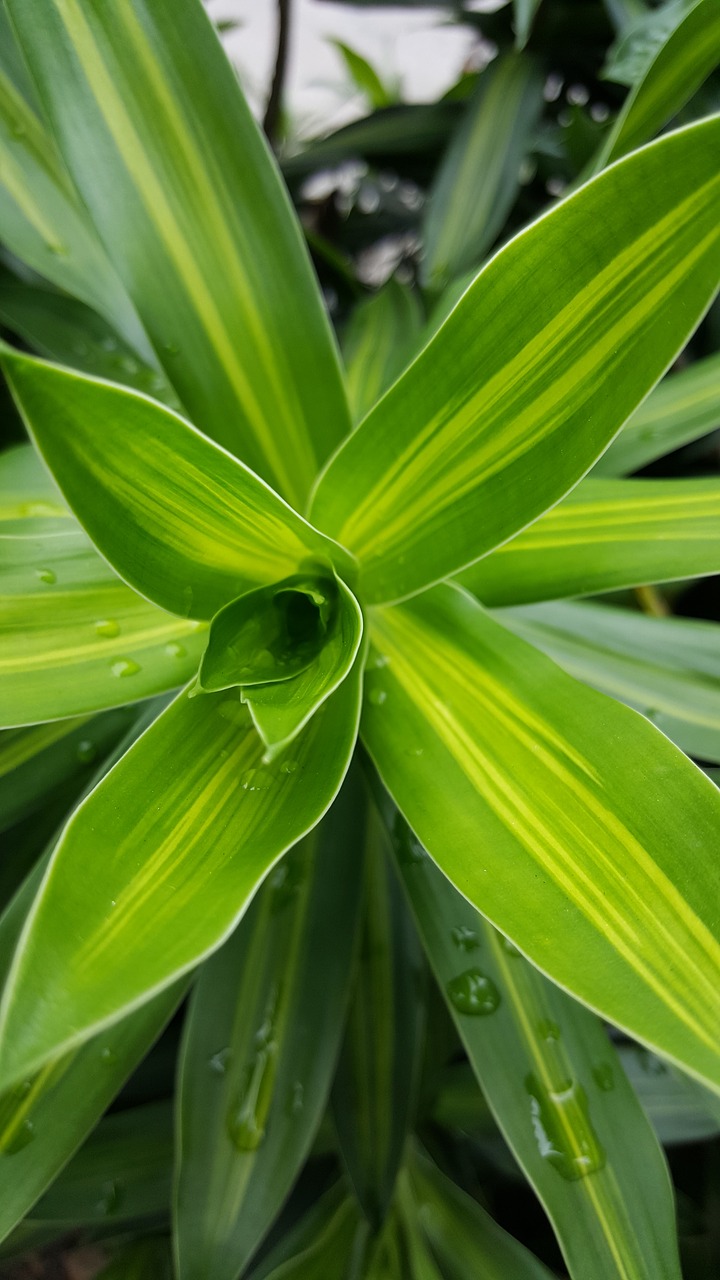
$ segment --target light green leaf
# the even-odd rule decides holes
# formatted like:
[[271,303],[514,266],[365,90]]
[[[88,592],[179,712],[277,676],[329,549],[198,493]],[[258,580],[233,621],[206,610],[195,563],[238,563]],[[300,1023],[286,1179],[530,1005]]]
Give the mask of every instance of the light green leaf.
[[547,980],[459,894],[425,854],[399,815],[389,815],[400,869],[427,954],[484,1095],[506,1139],[552,1222],[573,1280],[680,1280],[671,1186],[660,1147],[626,1077],[616,1053],[599,1020]]
[[673,26],[641,79],[637,81],[593,163],[595,172],[644,143],[662,128],[690,99],[720,61],[720,8],[715,0],[699,0],[677,25]]
[[[310,555],[334,556],[346,567],[349,558],[302,519],[258,477],[171,410],[133,391],[22,355],[3,346],[0,359],[25,422],[73,511],[98,547],[126,581],[157,604],[185,617],[208,618],[244,590],[289,576]],[[98,421],[103,423],[102,447],[97,446]]]
[[77,782],[90,776],[90,771],[127,730],[136,713],[128,708],[94,717],[82,716],[27,728],[17,728],[0,732],[0,831],[5,831],[10,825],[31,813],[48,793],[54,793],[72,779]]
[[77,299],[51,289],[12,278],[9,274],[0,278],[0,319],[11,332],[19,336],[41,355],[89,374],[130,386],[179,409],[179,403],[164,374],[141,359],[129,345],[101,316]]
[[3,242],[22,260],[60,288],[79,298],[105,316],[136,352],[154,363],[154,357],[143,327],[76,194],[51,141],[32,108],[4,70],[0,68],[0,220]]
[[700,576],[720,572],[720,479],[689,480],[585,480],[559,504],[509,542],[460,575],[460,581],[487,604],[502,605],[593,594],[641,584]]
[[369,604],[396,600],[450,575],[512,536],[573,487],[665,370],[705,311],[720,280],[720,120],[719,116],[681,130],[624,159],[565,200],[503,248],[474,281],[430,343],[333,458],[319,482],[312,509],[314,522],[352,551],[362,563],[362,596]]
[[341,1153],[359,1203],[374,1232],[379,1230],[388,1213],[416,1106],[425,1027],[422,954],[396,878],[387,858],[384,833],[374,809],[368,817],[363,916],[358,971],[351,995],[347,1023],[332,1092],[333,1115]]
[[441,1267],[441,1275],[449,1280],[461,1280],[470,1275],[493,1280],[550,1280],[550,1273],[544,1265],[502,1228],[475,1202],[414,1147],[407,1174],[417,1217]]
[[494,63],[479,76],[477,90],[443,160],[432,187],[424,221],[422,270],[425,283],[436,292],[471,267],[476,267],[497,236],[518,193],[521,163],[543,104],[543,78],[530,57],[509,53]]
[[357,780],[350,780],[325,821],[284,859],[259,892],[232,939],[204,966],[192,1000],[181,1058],[176,1218],[178,1273],[182,1280],[211,1276],[215,1280],[236,1280],[272,1223],[303,1164],[323,1112],[337,1053],[351,973],[361,880],[361,849],[364,824],[362,795]]
[[535,16],[539,7],[540,0],[513,0],[514,10],[514,26],[516,34],[516,44],[519,49],[523,49],[527,42]]
[[[1,1006],[0,1076],[9,1084],[117,1020],[182,975],[222,943],[241,917],[260,882],[281,855],[316,824],[332,802],[346,772],[356,735],[361,678],[359,662],[353,674],[316,714],[287,757],[272,767],[262,763],[263,745],[238,699],[225,694],[179,697],[140,738],[73,815],[57,847],[23,931]],[[25,1015],[30,1000],[34,1019]]]
[[350,428],[337,357],[301,233],[264,141],[244,101],[235,76],[199,0],[148,0],[109,9],[86,0],[10,0],[8,7],[63,158],[187,412],[197,426],[237,454],[299,507],[303,504],[319,464]]
[[383,393],[401,373],[415,353],[417,341],[422,328],[422,314],[417,294],[396,280],[391,278],[377,293],[366,299],[354,308],[343,339],[343,352],[346,364],[346,383],[348,396],[354,420],[359,421],[373,406]]
[[[74,521],[63,520],[69,532],[0,537],[0,725],[10,727],[76,715],[121,705],[176,688],[187,681],[196,669],[205,641],[203,625],[176,617],[147,602],[119,580]],[[30,518],[23,522],[28,529],[45,521]]]
[[393,95],[383,83],[378,74],[368,60],[341,40],[332,40],[331,44],[336,48],[354,84],[367,99],[371,108],[376,109],[389,106],[393,103]]
[[8,526],[6,521],[21,522],[30,518],[41,518],[64,522],[54,525],[56,529],[73,528],[75,523],[59,491],[31,445],[16,445],[0,454],[0,521],[4,522],[0,528],[2,534],[21,531],[22,525]]
[[720,627],[715,623],[673,618],[656,618],[605,605],[559,601],[503,611],[498,619],[551,657],[570,674],[640,710],[687,753],[720,764]]
[[716,937],[719,876],[715,847],[720,801],[717,788],[642,716],[571,679],[540,653],[494,621],[465,593],[446,585],[406,605],[383,611],[374,618],[375,667],[369,666],[362,735],[387,788],[424,846],[460,891],[556,982],[605,1016],[720,1090],[720,943]]
[[[25,1079],[0,1097],[0,1164],[0,1240],[4,1238],[30,1210],[98,1120],[123,1083],[150,1048],[174,1010],[187,987],[186,980],[161,993],[142,1008],[78,1049],[47,1063],[35,1077]],[[40,1206],[38,1213],[48,1212]]]
[[632,87],[645,76],[658,53],[696,0],[667,0],[657,8],[649,9],[645,0],[608,0],[616,9],[620,3],[626,9],[624,19],[619,23],[620,35],[610,49],[601,73],[602,78]]
[[640,469],[657,458],[710,432],[720,425],[720,353],[693,363],[687,368],[664,379],[632,416],[606,452],[596,462],[592,472],[596,476],[621,476]]

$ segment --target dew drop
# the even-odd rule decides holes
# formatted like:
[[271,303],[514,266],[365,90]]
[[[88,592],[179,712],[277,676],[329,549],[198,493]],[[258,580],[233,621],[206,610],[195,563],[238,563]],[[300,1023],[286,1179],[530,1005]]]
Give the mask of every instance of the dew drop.
[[265,1118],[268,1089],[272,1082],[277,1045],[273,1035],[273,1018],[277,992],[270,999],[266,1018],[255,1035],[252,1056],[243,1070],[241,1084],[234,1101],[227,1114],[226,1126],[229,1137],[237,1150],[242,1152],[257,1150],[265,1136]]
[[607,1063],[595,1065],[592,1071],[593,1078],[599,1089],[604,1092],[610,1092],[614,1090],[615,1086],[614,1072],[611,1064]]
[[122,1197],[120,1186],[115,1180],[104,1183],[101,1189],[101,1196],[95,1207],[97,1212],[105,1216],[111,1216],[116,1213],[120,1204]]
[[112,1065],[117,1062],[117,1053],[109,1046],[104,1046],[100,1052],[100,1058],[103,1063],[108,1066]]
[[128,658],[120,658],[113,661],[110,668],[113,675],[118,678],[122,678],[131,676],[140,672],[141,668],[139,664],[133,660]]
[[368,699],[371,705],[378,707],[382,706],[386,701],[387,697],[387,693],[385,690],[378,688],[374,688],[369,692]]
[[208,1065],[213,1074],[220,1076],[224,1076],[227,1072],[228,1066],[232,1057],[232,1051],[229,1046],[225,1046],[213,1054],[208,1061]]
[[302,1112],[304,1105],[304,1084],[300,1081],[296,1081],[292,1086],[290,1092],[287,1105],[287,1111],[290,1116],[294,1116],[298,1115]]
[[540,1019],[537,1025],[537,1032],[542,1040],[549,1043],[554,1043],[560,1040],[561,1033],[560,1028],[557,1023],[550,1019]]
[[177,642],[170,642],[165,647],[165,652],[167,656],[175,658],[181,658],[187,655],[184,647]]
[[118,350],[119,345],[117,339],[111,335],[106,335],[101,339],[100,344],[103,349],[108,352],[113,352]]
[[407,748],[404,755],[412,758],[416,758],[423,755],[423,747]]
[[469,969],[450,981],[446,988],[449,999],[455,1009],[460,1013],[471,1016],[482,1016],[492,1014],[499,1006],[501,997],[494,983],[478,969]]
[[36,1137],[34,1122],[26,1117],[17,1127],[11,1126],[8,1136],[0,1142],[0,1154],[10,1156],[19,1152],[29,1145]]
[[512,941],[508,938],[502,935],[501,936],[501,944],[504,951],[510,956],[514,958],[521,958],[521,953]]
[[266,770],[255,768],[246,771],[242,776],[240,780],[240,784],[244,790],[254,792],[268,790],[273,780],[272,775]]
[[36,571],[36,576],[38,580],[46,584],[54,584],[57,580],[56,574],[50,569],[44,568]]
[[137,360],[130,356],[124,355],[119,358],[118,365],[121,371],[130,374],[138,373],[139,367]]
[[63,243],[59,241],[50,241],[46,243],[47,250],[53,255],[59,257],[63,257],[68,255],[68,247]]
[[175,356],[179,354],[179,346],[174,342],[168,341],[162,344],[162,348],[167,355]]
[[546,1089],[532,1073],[525,1079],[525,1086],[530,1098],[530,1119],[539,1153],[565,1180],[574,1181],[600,1170],[605,1162],[605,1153],[592,1127],[586,1095],[581,1085],[569,1080],[552,1089]]
[[114,619],[100,619],[94,623],[96,633],[99,637],[106,638],[116,638],[120,633],[120,627],[118,622]]
[[282,774],[289,775],[295,773],[298,767],[298,762],[294,760],[287,760],[280,763],[279,772]]
[[452,929],[451,934],[452,939],[456,946],[463,951],[468,952],[475,950],[480,946],[480,938],[477,932],[465,926],[459,926]]
[[76,755],[78,760],[83,763],[90,763],[96,758],[97,752],[95,744],[89,739],[84,739],[78,743],[76,750]]

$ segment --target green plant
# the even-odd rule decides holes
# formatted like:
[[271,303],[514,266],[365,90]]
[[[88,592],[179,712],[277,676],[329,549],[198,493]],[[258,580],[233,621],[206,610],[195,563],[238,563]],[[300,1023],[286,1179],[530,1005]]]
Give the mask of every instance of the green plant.
[[[335,345],[293,211],[198,0],[138,0],[119,7],[78,0],[8,0],[8,10],[62,160],[9,75],[0,80],[17,179],[7,241],[29,264],[96,312],[103,336],[68,362],[53,363],[2,343],[0,361],[32,441],[0,457],[3,617],[0,753],[18,818],[43,796],[42,765],[57,748],[81,765],[113,751],[57,840],[23,880],[20,867],[0,927],[5,984],[0,1014],[0,1225],[6,1235],[29,1211],[194,985],[183,1033],[176,1118],[175,1251],[178,1276],[544,1276],[550,1272],[431,1163],[412,1133],[439,1046],[461,1042],[500,1128],[552,1218],[571,1274],[584,1279],[679,1276],[670,1187],[661,1153],[598,1013],[717,1093],[720,1089],[717,787],[665,735],[615,696],[656,710],[687,751],[717,761],[717,688],[678,668],[677,648],[703,646],[704,624],[538,602],[718,569],[718,481],[620,480],[619,452],[648,439],[632,414],[652,414],[664,389],[639,408],[705,315],[720,281],[720,116],[694,122],[618,160],[505,245],[477,275],[393,386],[368,407],[356,372],[354,403],[370,409],[353,432]],[[142,1237],[162,1222],[171,1131],[167,1105],[109,1115],[25,1224],[30,1241],[69,1224],[115,1223]],[[440,289],[495,237],[472,226],[467,244],[443,218],[442,194],[463,157],[451,154],[436,191],[429,286]],[[665,111],[650,110],[667,44],[614,129],[613,159],[660,127],[696,86],[671,76]],[[350,1181],[326,1183],[311,1160],[296,1210],[266,1239],[310,1151],[336,1147],[320,1127],[330,1089],[337,1141]],[[537,73],[520,74],[510,134],[536,120]],[[164,1242],[130,1245],[152,1275],[167,1265]],[[476,149],[489,132],[473,115],[455,147]],[[100,1170],[104,1193],[89,1207],[78,1190]],[[508,207],[506,171],[497,176],[498,227]],[[411,315],[391,296],[388,324]],[[523,40],[535,6],[517,6]],[[496,76],[516,83],[516,53]],[[119,366],[83,368],[106,352]],[[431,969],[447,1008],[427,991]],[[717,681],[717,657],[696,668]]]

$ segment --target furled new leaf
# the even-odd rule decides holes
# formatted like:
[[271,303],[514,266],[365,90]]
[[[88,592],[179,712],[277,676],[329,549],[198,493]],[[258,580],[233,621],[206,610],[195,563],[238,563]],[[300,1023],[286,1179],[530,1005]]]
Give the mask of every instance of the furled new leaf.
[[312,508],[314,520],[362,561],[364,598],[371,604],[398,600],[452,574],[517,532],[574,486],[662,374],[708,307],[720,279],[720,116],[671,134],[605,171],[511,241],[487,265],[419,356],[332,459],[317,487]]
[[426,849],[461,892],[555,981],[586,1003],[720,1090],[720,1050],[717,1033],[720,1014],[720,943],[717,937],[718,865],[713,855],[720,805],[718,789],[642,716],[571,679],[539,652],[499,625],[462,591],[446,585],[405,605],[379,612],[373,621],[374,661],[369,664],[362,736],[388,789]]
[[686,480],[606,480],[589,478],[527,529],[461,574],[460,581],[488,605],[507,605],[598,593],[635,585],[699,576],[720,572],[720,480],[715,478]]
[[181,695],[142,736],[73,815],[57,847],[23,931],[0,1009],[0,1074],[7,1085],[114,1022],[186,972],[228,937],[265,875],[281,855],[317,823],[334,798],[344,776],[355,741],[361,676],[358,662],[355,671],[319,711],[292,748],[292,756],[270,767],[262,763],[263,745],[238,699],[227,694]]
[[65,162],[183,404],[196,425],[237,454],[300,507],[320,464],[349,428],[337,357],[300,231],[265,144],[200,0],[147,0],[108,8],[87,0],[9,0],[8,9]]
[[[256,475],[172,411],[139,393],[1,348],[0,359],[27,426],[72,509],[100,550],[126,581],[157,604],[185,617],[208,618],[244,590],[288,576],[309,556],[336,554],[345,565],[348,557],[304,521]],[[98,442],[98,423],[102,424],[102,440]]]

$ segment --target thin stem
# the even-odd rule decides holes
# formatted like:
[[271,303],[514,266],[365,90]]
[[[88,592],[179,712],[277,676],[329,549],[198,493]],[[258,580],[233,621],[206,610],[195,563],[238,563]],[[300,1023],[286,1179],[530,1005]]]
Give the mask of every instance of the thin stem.
[[278,17],[276,57],[273,78],[263,123],[264,131],[271,145],[275,146],[280,119],[285,76],[288,58],[291,0],[278,0]]

